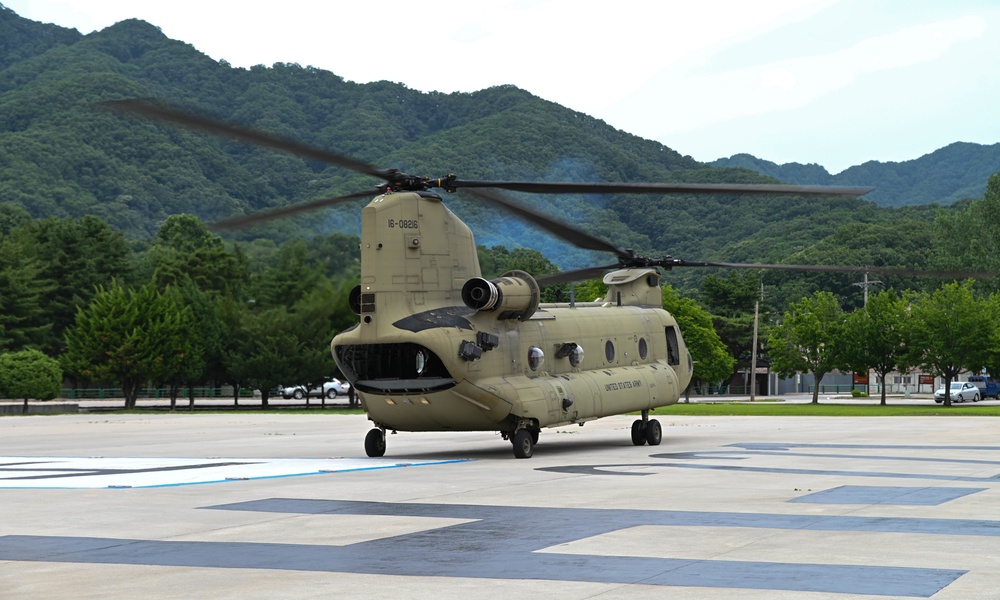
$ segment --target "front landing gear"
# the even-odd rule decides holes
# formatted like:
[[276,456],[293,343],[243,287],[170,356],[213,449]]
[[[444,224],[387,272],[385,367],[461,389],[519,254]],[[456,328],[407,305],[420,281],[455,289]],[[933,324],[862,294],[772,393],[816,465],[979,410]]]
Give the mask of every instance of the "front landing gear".
[[631,428],[631,435],[632,443],[637,446],[641,446],[648,443],[651,446],[658,446],[662,440],[662,429],[660,423],[654,419],[652,420],[648,419],[648,409],[642,412],[642,419],[634,421]]
[[374,428],[367,433],[365,440],[365,451],[369,457],[377,458],[384,456],[386,448],[385,431],[379,428]]

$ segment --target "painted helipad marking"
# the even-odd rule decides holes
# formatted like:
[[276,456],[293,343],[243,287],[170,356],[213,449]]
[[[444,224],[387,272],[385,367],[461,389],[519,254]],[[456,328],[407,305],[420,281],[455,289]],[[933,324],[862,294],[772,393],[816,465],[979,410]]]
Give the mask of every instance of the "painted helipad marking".
[[[397,503],[319,499],[273,498],[204,507],[212,510],[371,517],[383,516],[448,519],[448,525],[341,546],[289,543],[278,538],[274,542],[158,540],[93,537],[22,535],[0,536],[0,560],[237,569],[266,569],[399,576],[536,580],[836,593],[889,596],[930,597],[966,574],[967,570],[870,564],[802,563],[708,559],[701,556],[630,556],[635,540],[615,550],[624,554],[591,554],[571,546],[576,542],[638,527],[663,526],[700,526],[813,531],[890,532],[916,534],[950,533],[994,537],[1000,535],[997,521],[964,522],[951,519],[841,517],[836,516],[672,511],[657,510]],[[914,538],[913,543],[929,543],[925,538]]]
[[884,486],[840,486],[835,488],[814,493],[790,500],[788,502],[838,504],[875,504],[925,506],[936,506],[968,495],[988,490],[985,488],[956,488],[952,487],[928,488]]
[[[957,475],[951,472],[928,472],[938,465],[956,466],[960,465],[1000,467],[1000,461],[994,457],[1000,446],[887,445],[869,444],[798,444],[776,443],[739,443],[715,450],[651,454],[649,458],[664,461],[658,463],[582,464],[539,468],[543,471],[593,475],[606,475],[639,477],[653,475],[653,470],[636,470],[643,467],[729,471],[752,473],[861,477],[893,479],[921,479],[956,482],[993,483],[1000,481],[1000,472],[992,475]],[[854,461],[860,459],[921,465],[926,471],[882,471],[804,468],[802,459],[832,459]],[[744,462],[760,456],[792,458],[796,460],[796,467],[756,466]],[[975,458],[912,454],[912,450],[923,450],[929,453],[954,450],[961,451],[986,451],[982,458]],[[816,451],[824,449],[838,449],[868,452],[838,453]]]
[[162,487],[318,474],[456,463],[465,460],[427,461],[400,461],[389,459],[357,458],[307,459],[238,458],[156,458],[69,457],[0,457],[0,488],[71,489]]

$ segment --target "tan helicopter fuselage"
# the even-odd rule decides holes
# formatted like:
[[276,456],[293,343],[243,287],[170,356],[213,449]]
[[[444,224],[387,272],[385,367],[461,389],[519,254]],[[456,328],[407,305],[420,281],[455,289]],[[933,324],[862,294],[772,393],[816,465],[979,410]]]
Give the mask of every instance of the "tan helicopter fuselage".
[[662,307],[659,274],[653,269],[622,269],[605,276],[610,291],[603,302],[539,304],[537,285],[529,274],[515,271],[489,282],[482,279],[472,231],[446,207],[435,193],[399,192],[378,196],[362,211],[361,280],[352,300],[361,322],[336,336],[330,345],[339,368],[355,388],[363,408],[378,428],[406,431],[477,430],[511,432],[520,428],[534,429],[576,423],[675,403],[690,381],[692,364],[675,319]]

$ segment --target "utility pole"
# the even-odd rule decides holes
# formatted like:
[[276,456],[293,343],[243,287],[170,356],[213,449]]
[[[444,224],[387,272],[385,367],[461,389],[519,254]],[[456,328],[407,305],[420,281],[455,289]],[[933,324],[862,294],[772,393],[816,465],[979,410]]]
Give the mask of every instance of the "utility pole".
[[[869,281],[868,272],[864,272],[864,282],[858,282],[851,284],[863,288],[864,294],[863,306],[867,306],[869,294],[869,287],[876,285],[883,285],[883,282],[877,280],[873,281]],[[871,389],[870,388],[871,373],[870,370],[866,375],[868,383],[866,383],[866,392],[870,393]],[[884,380],[881,385],[885,385]]]
[[869,287],[876,285],[883,285],[883,282],[877,280],[873,281],[869,281],[868,276],[869,275],[866,271],[864,274],[864,282],[858,282],[854,283],[851,285],[862,287],[864,291],[864,306],[866,306],[868,301],[869,292],[868,291]]
[[751,356],[750,391],[750,402],[755,402],[756,382],[756,366],[758,339],[758,324],[760,299],[763,295],[763,284],[761,281],[761,289],[760,296],[755,303],[754,322],[752,343]]

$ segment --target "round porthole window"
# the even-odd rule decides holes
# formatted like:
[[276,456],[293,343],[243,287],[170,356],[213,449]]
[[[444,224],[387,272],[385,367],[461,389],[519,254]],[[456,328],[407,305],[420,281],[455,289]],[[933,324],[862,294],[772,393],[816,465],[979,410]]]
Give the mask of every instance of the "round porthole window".
[[615,348],[613,343],[611,340],[607,340],[605,346],[605,351],[606,359],[608,363],[613,363],[615,359]]
[[648,346],[646,341],[644,338],[640,338],[638,342],[638,350],[640,359],[645,360],[648,354]]
[[581,346],[577,345],[571,352],[568,358],[569,358],[570,364],[574,367],[579,367],[584,359],[584,351]]
[[544,362],[544,353],[539,347],[531,347],[528,352],[528,363],[529,367],[532,371],[536,371],[541,367]]

